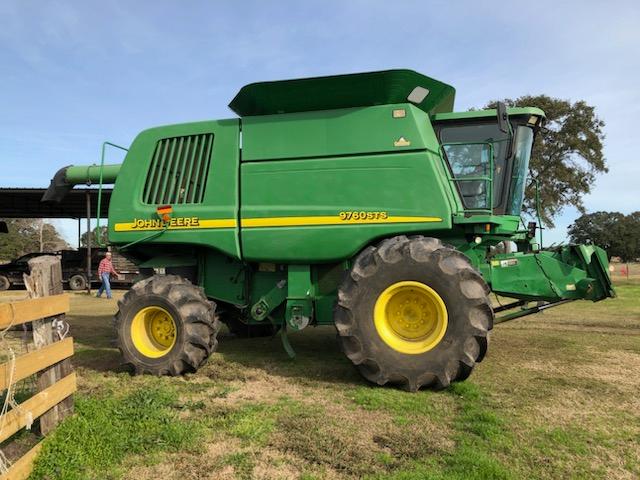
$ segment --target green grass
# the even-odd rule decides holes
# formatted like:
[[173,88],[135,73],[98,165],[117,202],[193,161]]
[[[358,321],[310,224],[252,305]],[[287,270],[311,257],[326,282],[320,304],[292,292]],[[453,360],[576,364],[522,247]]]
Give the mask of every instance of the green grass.
[[274,429],[276,421],[270,406],[262,404],[248,404],[227,414],[221,426],[232,435],[248,443],[260,444],[264,444],[269,435]]
[[237,477],[243,480],[250,480],[252,475],[253,468],[255,467],[255,463],[254,454],[245,451],[243,452],[238,452],[227,455],[222,458],[221,465],[227,465],[232,466]]
[[219,350],[198,373],[179,378],[133,377],[119,370],[117,349],[113,348],[110,319],[116,308],[115,302],[72,295],[70,321],[77,353],[73,359],[80,379],[75,413],[48,438],[33,478],[90,479],[183,480],[201,478],[203,471],[212,478],[388,479],[473,479],[640,478],[640,282],[617,284],[618,298],[596,303],[576,302],[495,327],[488,355],[468,380],[440,392],[423,391],[413,394],[392,388],[372,386],[362,379],[340,351],[331,327],[311,329],[289,336],[298,358],[288,359],[277,338],[240,339],[221,335]]
[[177,395],[170,390],[157,388],[150,390],[140,390],[123,397],[112,396],[92,398],[80,395],[75,398],[76,414],[67,420],[45,439],[44,448],[37,461],[30,479],[56,479],[63,480],[121,478],[122,472],[119,467],[128,456],[137,454],[151,455],[158,452],[196,449],[202,442],[202,427],[196,422],[179,420],[176,407]]
[[[453,450],[438,452],[418,444],[419,448],[410,450],[411,454],[406,457],[404,462],[399,463],[400,468],[391,475],[380,474],[370,477],[376,479],[388,478],[399,479],[487,479],[504,480],[518,477],[496,455],[496,451],[508,451],[512,441],[505,427],[505,421],[492,411],[485,397],[477,386],[469,381],[453,385],[446,391],[455,401],[455,414],[452,420],[454,446]],[[415,401],[417,396],[401,392],[406,398],[398,402],[377,402],[378,408],[392,412],[397,412],[399,407]],[[416,445],[416,438],[404,438],[407,445]],[[370,408],[372,403],[368,401],[364,404]],[[421,414],[419,408],[415,414]]]
[[382,409],[394,414],[397,420],[400,424],[408,422],[407,417],[412,417],[424,415],[431,417],[435,416],[438,412],[438,403],[433,401],[439,394],[428,391],[421,391],[415,394],[409,395],[403,391],[392,388],[383,388],[372,386],[364,386],[356,388],[350,396],[354,403],[367,410],[375,410]]
[[456,447],[454,451],[444,457],[444,464],[438,474],[440,478],[479,480],[484,479],[498,480],[516,478],[515,473],[495,454],[498,452],[509,453],[513,441],[505,425],[505,420],[495,411],[476,385],[468,381],[453,385],[448,389],[449,393],[456,396],[458,411],[454,421]]

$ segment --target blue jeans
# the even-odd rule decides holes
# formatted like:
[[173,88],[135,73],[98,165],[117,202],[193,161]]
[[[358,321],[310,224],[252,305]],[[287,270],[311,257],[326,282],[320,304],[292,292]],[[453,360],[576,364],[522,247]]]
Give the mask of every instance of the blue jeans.
[[105,272],[101,274],[101,279],[102,283],[98,290],[97,294],[97,298],[101,296],[103,291],[106,291],[106,295],[108,299],[112,298],[111,290],[110,285],[110,274],[106,272]]

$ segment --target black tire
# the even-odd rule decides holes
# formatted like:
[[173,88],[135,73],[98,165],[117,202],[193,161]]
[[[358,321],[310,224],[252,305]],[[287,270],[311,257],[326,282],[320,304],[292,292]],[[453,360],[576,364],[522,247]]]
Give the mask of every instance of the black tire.
[[[411,237],[399,236],[385,240],[376,246],[370,246],[359,254],[339,289],[334,318],[343,350],[366,379],[380,385],[389,383],[402,385],[406,390],[415,391],[422,387],[445,388],[453,381],[467,379],[476,364],[484,358],[488,345],[488,333],[493,327],[493,312],[488,298],[489,288],[465,255],[452,248],[444,246],[440,240],[419,236]],[[391,285],[403,281],[416,281],[428,286],[440,296],[446,307],[448,322],[443,338],[430,350],[416,354],[401,353],[384,342],[375,328],[373,309],[380,294]]]
[[[192,284],[184,278],[174,275],[156,275],[136,283],[132,287],[118,303],[119,309],[114,320],[118,346],[122,354],[124,363],[132,366],[136,374],[150,373],[156,375],[168,375],[175,376],[196,371],[218,347],[217,336],[220,325],[215,314],[215,303],[208,300],[201,288]],[[162,308],[171,315],[175,326],[175,342],[168,352],[157,358],[147,356],[137,349],[132,338],[131,327],[135,315],[142,309],[149,306]]]
[[75,291],[79,291],[87,289],[87,280],[85,276],[81,274],[77,274],[70,277],[68,283],[70,289]]
[[11,283],[8,278],[4,275],[0,275],[0,291],[4,291],[9,289],[11,287]]
[[273,336],[276,332],[276,327],[268,321],[266,321],[262,324],[256,325],[255,324],[251,325],[245,323],[241,320],[239,311],[231,310],[220,315],[220,321],[226,325],[230,333],[240,338],[252,338]]

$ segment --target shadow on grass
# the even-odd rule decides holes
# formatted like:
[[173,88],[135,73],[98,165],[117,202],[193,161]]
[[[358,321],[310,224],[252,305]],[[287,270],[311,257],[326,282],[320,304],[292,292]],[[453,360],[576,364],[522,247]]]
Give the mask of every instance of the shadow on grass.
[[90,317],[82,316],[70,315],[66,318],[70,325],[70,335],[72,335],[76,342],[96,349],[113,348],[114,346],[115,333],[113,327],[113,315],[99,315]]
[[351,384],[358,386],[366,383],[340,349],[334,327],[330,326],[311,327],[302,332],[289,334],[289,340],[296,354],[294,359],[289,358],[283,347],[279,336],[243,339],[231,336],[222,331],[219,337],[218,353],[224,360],[225,364],[232,363],[239,367],[259,369],[270,375],[292,378],[303,383],[325,382],[335,384]]
[[[296,354],[296,359],[289,358],[282,345],[279,334],[273,337],[239,338],[229,334],[225,326],[218,335],[219,346],[209,362],[210,367],[214,370],[210,376],[222,375],[229,380],[243,378],[245,369],[260,369],[270,375],[295,378],[304,383],[323,382],[362,385],[364,381],[348,359],[341,352],[333,326],[311,327],[302,332],[290,333],[289,339]],[[121,356],[115,345],[115,333],[113,329],[112,315],[101,315],[73,314],[68,316],[72,335],[77,345],[74,361],[74,365],[99,372],[121,372],[129,370],[120,365]]]
[[73,361],[73,366],[80,368],[84,368],[98,372],[110,372],[119,373],[128,371],[128,369],[121,364],[121,357],[119,351],[114,348],[89,348],[77,350],[74,354]]

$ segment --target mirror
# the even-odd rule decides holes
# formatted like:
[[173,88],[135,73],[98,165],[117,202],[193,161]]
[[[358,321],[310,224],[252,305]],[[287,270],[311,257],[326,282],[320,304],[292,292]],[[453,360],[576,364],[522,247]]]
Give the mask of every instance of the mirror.
[[504,133],[509,133],[510,131],[509,121],[506,104],[503,102],[498,102],[497,107],[497,117],[500,131]]

